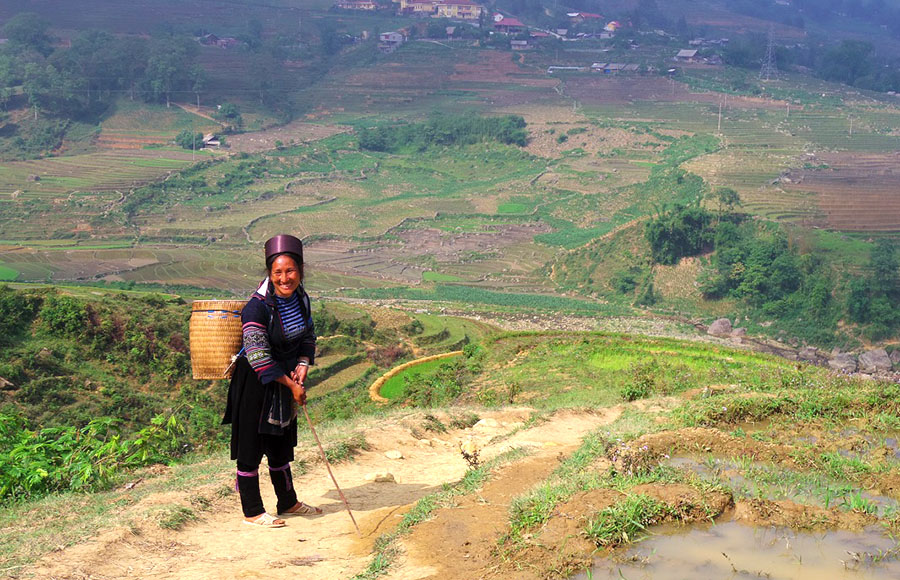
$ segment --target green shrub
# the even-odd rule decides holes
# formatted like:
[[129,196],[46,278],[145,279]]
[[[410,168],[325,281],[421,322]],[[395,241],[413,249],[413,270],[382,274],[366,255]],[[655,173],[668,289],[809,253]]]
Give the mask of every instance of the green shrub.
[[22,418],[12,415],[0,414],[0,502],[18,498],[33,498],[59,491],[102,489],[109,484],[120,469],[169,460],[178,451],[178,437],[182,428],[173,415],[154,417],[149,426],[141,430],[132,439],[124,439],[118,431],[118,421],[111,417],[94,419],[81,429],[70,426],[28,430]]
[[175,137],[175,143],[181,147],[189,150],[202,148],[203,144],[203,134],[199,132],[195,133],[188,129],[184,129]]
[[3,284],[0,288],[0,344],[8,344],[16,337],[21,336],[35,317],[41,304],[42,300],[34,295],[16,291]]
[[661,372],[660,366],[657,360],[653,359],[646,362],[641,362],[632,364],[629,369],[629,379],[621,390],[621,394],[624,400],[629,401],[650,397],[657,389],[657,379]]
[[404,149],[423,150],[429,147],[440,146],[469,145],[486,141],[492,141],[505,144],[523,146],[527,144],[526,124],[522,116],[510,115],[499,117],[483,117],[476,115],[456,115],[432,114],[426,122],[359,129],[359,148],[377,151],[398,152]]
[[670,511],[666,505],[648,496],[640,495],[630,495],[623,501],[602,510],[589,520],[586,530],[586,535],[599,546],[610,548],[632,542],[649,526],[662,520]]
[[58,295],[50,295],[45,299],[39,312],[39,316],[45,329],[55,334],[70,338],[78,337],[83,332],[87,319],[87,312],[83,301],[71,297]]

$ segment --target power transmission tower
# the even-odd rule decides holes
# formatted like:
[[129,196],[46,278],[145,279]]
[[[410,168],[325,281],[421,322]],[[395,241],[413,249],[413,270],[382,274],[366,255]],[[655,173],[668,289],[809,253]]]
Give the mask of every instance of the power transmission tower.
[[768,35],[768,38],[766,54],[759,74],[759,78],[766,81],[778,76],[778,71],[775,60],[774,33],[774,27],[770,27]]

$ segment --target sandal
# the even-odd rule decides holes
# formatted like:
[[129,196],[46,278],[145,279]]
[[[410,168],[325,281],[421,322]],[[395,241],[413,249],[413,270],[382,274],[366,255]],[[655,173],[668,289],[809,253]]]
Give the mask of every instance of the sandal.
[[288,510],[278,512],[278,515],[298,515],[305,516],[320,515],[324,512],[320,507],[308,505],[301,501],[298,501],[298,503]]
[[244,519],[244,523],[250,525],[267,528],[278,528],[285,527],[287,522],[266,512],[264,512],[251,520]]

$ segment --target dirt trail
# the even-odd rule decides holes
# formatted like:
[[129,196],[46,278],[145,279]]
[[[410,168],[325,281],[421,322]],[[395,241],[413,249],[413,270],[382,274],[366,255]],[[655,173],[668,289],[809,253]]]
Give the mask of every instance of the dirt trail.
[[[243,524],[237,496],[219,494],[234,478],[230,470],[220,474],[215,484],[152,495],[122,511],[119,521],[126,522],[78,545],[50,554],[28,569],[20,571],[20,577],[105,580],[114,578],[203,579],[263,578],[349,578],[368,567],[375,538],[397,526],[403,513],[423,496],[440,490],[442,484],[459,480],[467,469],[458,449],[458,442],[468,436],[480,444],[484,461],[516,446],[531,449],[530,456],[500,471],[476,498],[462,500],[462,509],[439,510],[433,521],[420,525],[406,543],[409,552],[390,573],[390,578],[425,578],[438,574],[443,578],[476,578],[496,534],[506,520],[508,501],[551,472],[559,455],[573,451],[587,432],[618,417],[619,407],[594,413],[562,412],[530,429],[522,428],[532,409],[523,408],[481,413],[482,420],[472,428],[435,435],[422,429],[423,415],[418,412],[365,429],[365,437],[371,448],[351,462],[334,465],[334,473],[353,509],[363,535],[358,536],[322,465],[312,465],[306,475],[294,477],[301,499],[324,508],[324,515],[311,518],[291,518],[286,529],[257,529]],[[179,503],[188,506],[199,495],[212,499],[207,511],[198,511],[200,518],[177,531],[164,530],[142,516],[157,506]],[[270,509],[275,505],[266,470],[261,469],[263,497]],[[369,482],[365,476],[386,471],[394,475],[396,483]],[[403,460],[387,459],[386,451],[402,452]],[[475,545],[467,551],[461,544],[467,534]],[[469,551],[482,556],[465,565]]]

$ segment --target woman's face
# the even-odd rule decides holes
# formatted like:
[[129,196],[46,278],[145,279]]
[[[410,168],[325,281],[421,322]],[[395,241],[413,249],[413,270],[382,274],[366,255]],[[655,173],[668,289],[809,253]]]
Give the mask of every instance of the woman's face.
[[300,284],[301,278],[300,268],[296,262],[289,256],[284,254],[279,256],[273,261],[269,273],[269,277],[274,287],[276,294],[283,298],[288,298],[296,291]]

